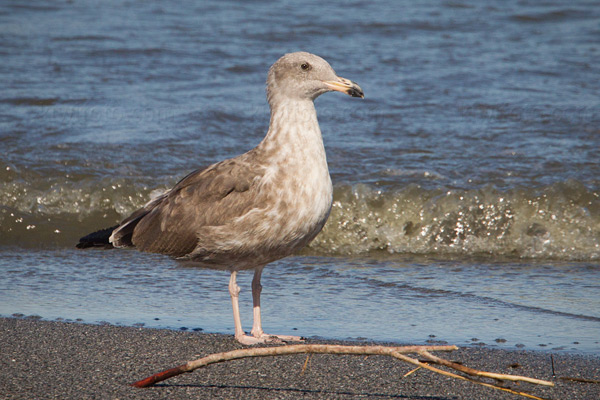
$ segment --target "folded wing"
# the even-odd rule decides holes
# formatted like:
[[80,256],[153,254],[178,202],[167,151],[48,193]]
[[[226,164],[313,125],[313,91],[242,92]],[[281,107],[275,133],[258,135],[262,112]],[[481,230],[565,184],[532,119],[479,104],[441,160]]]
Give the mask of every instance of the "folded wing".
[[127,218],[114,230],[110,239],[114,247],[135,247],[142,251],[165,254],[180,258],[191,253],[197,246],[199,239],[198,233],[203,227],[225,225],[234,219],[244,214],[254,207],[254,202],[261,178],[264,172],[260,165],[246,162],[247,155],[217,163],[205,169],[192,172],[175,185],[172,189],[152,200],[142,208],[136,211]]

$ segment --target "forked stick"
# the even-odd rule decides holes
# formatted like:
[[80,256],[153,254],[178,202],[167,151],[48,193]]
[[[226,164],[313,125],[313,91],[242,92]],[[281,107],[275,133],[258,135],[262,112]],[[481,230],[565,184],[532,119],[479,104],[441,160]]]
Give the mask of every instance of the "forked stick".
[[393,357],[425,369],[444,375],[486,386],[535,399],[542,399],[526,393],[506,388],[442,370],[404,355],[405,354],[416,353],[436,363],[473,376],[489,378],[500,380],[520,381],[547,386],[555,386],[552,382],[535,379],[522,376],[492,373],[469,368],[432,355],[429,351],[448,351],[457,350],[457,346],[405,346],[397,347],[375,346],[359,346],[302,344],[274,347],[248,348],[213,354],[207,356],[155,374],[132,384],[132,386],[141,388],[151,386],[174,376],[193,371],[211,364],[249,357],[259,357],[307,353],[312,354],[367,355],[384,355]]

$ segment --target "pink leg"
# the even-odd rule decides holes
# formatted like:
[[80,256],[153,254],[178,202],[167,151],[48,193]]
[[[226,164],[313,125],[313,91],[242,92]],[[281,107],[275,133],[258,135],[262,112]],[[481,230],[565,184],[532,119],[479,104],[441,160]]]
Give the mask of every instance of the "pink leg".
[[262,286],[260,282],[263,267],[260,267],[255,270],[252,282],[253,311],[253,327],[251,333],[254,337],[260,337],[265,334],[262,329],[261,315],[260,308],[260,297],[262,289]]
[[235,338],[241,343],[247,345],[251,345],[264,342],[257,339],[251,336],[246,335],[242,328],[239,307],[239,295],[240,289],[236,282],[237,272],[232,270],[229,285],[229,290],[232,302],[233,313],[235,330]]
[[235,330],[235,338],[241,343],[245,345],[252,345],[260,343],[278,343],[290,341],[302,341],[302,338],[294,336],[278,335],[271,335],[265,334],[262,330],[260,308],[260,295],[262,288],[260,281],[263,266],[255,269],[255,274],[252,283],[254,321],[252,331],[252,336],[246,335],[242,328],[239,307],[239,297],[240,289],[236,282],[237,275],[237,271],[232,271],[229,284],[229,290],[232,302]]
[[261,278],[262,271],[264,267],[257,267],[255,270],[252,282],[253,312],[254,319],[251,333],[253,337],[261,340],[266,343],[272,343],[294,341],[303,341],[302,337],[283,335],[270,335],[265,333],[262,329],[260,302],[260,297],[262,289]]

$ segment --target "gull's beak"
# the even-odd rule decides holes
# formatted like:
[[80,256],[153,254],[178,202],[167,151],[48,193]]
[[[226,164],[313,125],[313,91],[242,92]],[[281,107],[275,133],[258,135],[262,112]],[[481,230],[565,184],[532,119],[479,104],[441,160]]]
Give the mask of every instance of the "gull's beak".
[[357,97],[364,98],[363,92],[359,85],[349,80],[344,78],[338,77],[338,80],[324,81],[323,82],[330,90],[342,92],[347,94],[353,97]]

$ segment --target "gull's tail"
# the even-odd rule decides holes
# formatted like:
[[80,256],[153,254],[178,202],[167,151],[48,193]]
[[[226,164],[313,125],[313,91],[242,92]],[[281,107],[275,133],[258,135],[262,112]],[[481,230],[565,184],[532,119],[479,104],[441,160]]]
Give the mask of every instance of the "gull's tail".
[[82,249],[93,247],[113,248],[113,245],[109,241],[110,236],[115,229],[119,227],[118,225],[112,227],[99,230],[95,232],[89,234],[79,239],[79,243],[75,247]]

